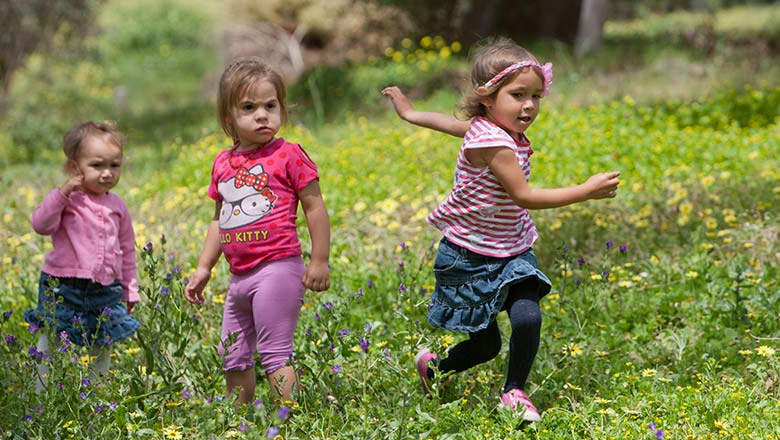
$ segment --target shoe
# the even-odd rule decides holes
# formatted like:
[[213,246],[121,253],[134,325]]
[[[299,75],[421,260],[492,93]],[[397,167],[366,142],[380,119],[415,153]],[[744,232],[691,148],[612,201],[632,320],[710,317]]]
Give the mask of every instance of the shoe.
[[508,407],[514,411],[523,411],[522,420],[530,422],[541,422],[541,417],[538,411],[524,391],[517,389],[513,389],[501,395],[499,407],[502,408]]
[[429,394],[431,390],[432,382],[428,375],[429,363],[437,359],[436,354],[430,352],[427,348],[424,348],[419,351],[415,357],[415,364],[424,394]]

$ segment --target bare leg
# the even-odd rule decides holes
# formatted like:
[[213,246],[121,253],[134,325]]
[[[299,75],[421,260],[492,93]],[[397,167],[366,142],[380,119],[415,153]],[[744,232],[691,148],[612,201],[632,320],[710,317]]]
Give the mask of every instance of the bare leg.
[[237,404],[245,404],[253,402],[256,383],[255,382],[255,373],[254,368],[249,368],[242,371],[226,371],[226,378],[227,394],[229,397],[236,388],[240,388],[239,395],[236,401]]
[[297,375],[293,366],[285,366],[273,372],[268,375],[270,386],[273,393],[279,397],[285,402],[293,402],[292,394],[297,390],[298,381],[297,380]]

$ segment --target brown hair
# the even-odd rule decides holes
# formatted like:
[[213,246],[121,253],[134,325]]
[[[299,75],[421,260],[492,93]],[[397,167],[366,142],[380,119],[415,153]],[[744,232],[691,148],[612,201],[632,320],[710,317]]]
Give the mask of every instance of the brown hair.
[[101,137],[108,142],[117,146],[122,150],[125,143],[125,138],[111,121],[84,121],[67,132],[63,138],[63,151],[67,159],[72,160],[76,160],[78,156],[84,140],[92,136]]
[[477,116],[483,116],[487,113],[482,101],[486,98],[493,96],[501,89],[502,85],[514,79],[517,74],[532,68],[544,82],[544,77],[539,67],[526,67],[507,75],[493,85],[487,90],[483,86],[497,74],[513,64],[524,61],[533,61],[539,63],[535,56],[508,38],[499,37],[485,40],[476,46],[473,51],[473,62],[471,74],[471,88],[466,90],[459,106],[460,111],[467,120]]
[[217,115],[219,122],[225,133],[235,141],[238,137],[231,123],[233,110],[245,95],[248,89],[261,80],[267,80],[275,87],[280,108],[282,125],[286,123],[288,119],[287,107],[285,102],[286,90],[282,77],[268,65],[259,58],[255,57],[248,57],[236,60],[227,67],[220,78],[217,101]]

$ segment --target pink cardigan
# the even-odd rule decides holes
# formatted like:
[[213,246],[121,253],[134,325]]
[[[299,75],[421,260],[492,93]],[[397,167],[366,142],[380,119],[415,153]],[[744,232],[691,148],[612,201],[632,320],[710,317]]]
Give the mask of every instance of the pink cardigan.
[[115,194],[93,195],[78,191],[74,191],[66,198],[58,188],[54,188],[35,210],[32,216],[32,227],[37,233],[52,236],[53,249],[45,257],[43,271],[55,277],[72,277],[92,280],[103,285],[109,285],[118,279],[123,286],[123,300],[132,303],[140,302],[135,257],[135,240],[131,217],[124,201]]

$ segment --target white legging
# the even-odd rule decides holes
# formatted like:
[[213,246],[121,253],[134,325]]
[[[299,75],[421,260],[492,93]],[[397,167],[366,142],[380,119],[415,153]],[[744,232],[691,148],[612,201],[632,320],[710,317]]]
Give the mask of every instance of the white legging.
[[[39,362],[37,366],[37,374],[35,380],[36,393],[41,393],[47,386],[50,373],[50,363],[51,353],[50,342],[46,333],[42,332],[39,337],[36,349],[47,356]],[[109,370],[112,351],[112,345],[99,345],[92,348],[89,356],[97,358],[90,365],[91,370],[90,379],[94,379],[98,375],[105,373]]]

